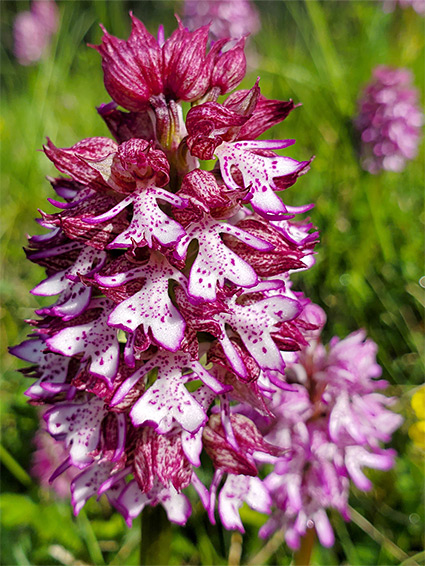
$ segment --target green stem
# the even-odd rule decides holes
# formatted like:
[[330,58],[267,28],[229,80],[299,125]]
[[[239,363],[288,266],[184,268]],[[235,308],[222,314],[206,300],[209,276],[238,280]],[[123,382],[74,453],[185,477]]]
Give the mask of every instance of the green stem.
[[310,564],[311,556],[315,540],[315,528],[309,528],[304,536],[301,540],[301,544],[299,549],[294,554],[294,560],[293,562],[294,566],[309,566]]
[[349,506],[351,520],[374,540],[394,556],[398,561],[402,562],[408,560],[409,556],[385,535],[379,531],[376,527],[351,506]]
[[165,566],[169,564],[171,543],[172,537],[171,526],[163,507],[159,506],[145,508],[142,513],[141,526],[141,538],[140,561],[141,566]]
[[79,514],[77,519],[77,523],[80,527],[81,536],[85,539],[87,547],[90,557],[94,564],[99,565],[104,565],[105,563],[101,549],[95,533],[89,519],[86,514],[84,508]]
[[15,459],[6,449],[3,445],[0,445],[0,460],[3,465],[9,470],[16,479],[26,487],[30,487],[32,484],[31,478],[18,462]]

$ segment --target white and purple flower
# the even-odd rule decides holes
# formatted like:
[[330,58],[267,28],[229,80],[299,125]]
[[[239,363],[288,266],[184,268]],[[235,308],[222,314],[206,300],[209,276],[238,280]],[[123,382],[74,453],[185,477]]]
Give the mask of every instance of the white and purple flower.
[[[332,341],[329,354],[316,342],[324,321],[322,310],[292,288],[291,274],[311,268],[319,235],[310,221],[298,218],[313,206],[286,206],[277,193],[293,185],[309,168],[311,160],[299,161],[276,154],[294,140],[257,141],[258,136],[287,117],[295,107],[292,101],[269,100],[261,95],[258,82],[249,90],[237,90],[221,104],[216,100],[236,87],[245,73],[244,39],[216,41],[207,53],[208,25],[190,33],[181,23],[169,39],[154,38],[134,15],[129,40],[116,39],[105,31],[100,47],[105,85],[113,101],[98,109],[116,140],[103,137],[87,138],[69,148],[58,148],[48,139],[43,152],[66,177],[49,179],[60,201],[48,199],[59,211],[42,215],[39,224],[49,232],[29,239],[28,258],[46,269],[46,278],[31,291],[35,295],[58,298],[52,305],[37,310],[30,337],[10,352],[34,365],[22,371],[36,380],[26,392],[34,403],[46,406],[44,417],[48,431],[66,453],[51,479],[72,471],[71,489],[74,512],[78,513],[90,497],[104,494],[129,524],[147,506],[163,505],[171,522],[185,524],[192,510],[184,490],[192,484],[214,523],[216,499],[221,520],[226,529],[244,530],[238,511],[244,502],[257,510],[272,515],[263,534],[286,525],[288,543],[294,547],[312,520],[324,545],[332,544],[332,533],[325,510],[330,506],[345,514],[349,476],[361,490],[370,487],[362,468],[386,469],[392,465],[393,453],[380,448],[400,422],[386,407],[392,401],[374,391],[383,383],[371,381],[379,375],[374,346],[360,332],[340,342]],[[208,490],[197,475],[203,449],[215,471]],[[273,470],[264,481],[258,475],[261,464],[273,465]],[[218,159],[212,171],[202,169],[198,160]],[[194,103],[184,119],[181,102]]]

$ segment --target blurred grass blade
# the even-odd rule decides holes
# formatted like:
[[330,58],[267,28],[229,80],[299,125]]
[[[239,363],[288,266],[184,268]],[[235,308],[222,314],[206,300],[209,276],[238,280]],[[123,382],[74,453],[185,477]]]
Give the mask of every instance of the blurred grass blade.
[[284,534],[283,530],[278,530],[270,539],[258,553],[248,562],[247,561],[247,566],[255,566],[261,564],[266,564],[270,558],[284,542]]
[[79,524],[81,535],[85,539],[90,557],[94,564],[99,565],[103,565],[105,564],[102,552],[99,545],[98,541],[94,532],[91,524],[84,510],[81,510],[77,518],[77,521]]
[[28,559],[24,552],[23,548],[19,545],[15,545],[13,548],[13,554],[16,560],[16,563],[20,566],[32,566],[30,561]]
[[351,538],[349,533],[345,522],[338,513],[333,513],[331,520],[337,534],[342,547],[348,560],[350,564],[360,564],[361,562],[356,547],[356,545]]
[[120,549],[114,557],[109,563],[110,566],[120,566],[127,563],[126,560],[132,553],[136,547],[140,544],[140,540],[139,531],[137,528],[134,528],[129,530]]
[[305,4],[307,11],[315,31],[316,37],[321,50],[328,74],[337,95],[338,102],[340,107],[343,112],[347,112],[347,104],[349,100],[346,87],[343,78],[343,71],[330,34],[323,9],[317,0],[307,0]]
[[74,556],[67,550],[63,546],[57,545],[53,545],[49,547],[48,551],[51,556],[61,564],[65,566],[88,566],[86,563],[79,560],[76,560]]
[[414,555],[403,561],[400,565],[401,566],[419,566],[419,561],[424,561],[425,559],[425,550]]
[[142,511],[141,520],[141,534],[140,563],[143,565],[162,565],[169,564],[172,538],[171,524],[163,507],[159,505],[155,507],[147,507]]
[[349,511],[351,516],[351,520],[366,533],[376,542],[381,545],[398,560],[403,561],[407,559],[408,555],[393,542],[382,533],[371,523],[351,506],[349,506]]
[[7,450],[5,449],[3,445],[0,445],[0,461],[13,475],[20,483],[29,488],[33,483],[31,478],[29,475]]

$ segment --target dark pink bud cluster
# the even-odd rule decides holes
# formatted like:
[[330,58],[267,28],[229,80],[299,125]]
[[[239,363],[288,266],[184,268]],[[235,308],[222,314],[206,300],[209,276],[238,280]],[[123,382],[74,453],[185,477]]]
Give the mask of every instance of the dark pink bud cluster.
[[[276,193],[292,185],[308,170],[311,160],[299,161],[275,153],[295,140],[259,141],[255,139],[269,127],[282,121],[295,107],[293,103],[263,98],[257,82],[250,90],[236,91],[220,104],[216,96],[236,86],[242,76],[242,40],[224,52],[225,41],[216,43],[206,54],[207,27],[189,33],[181,24],[168,40],[155,40],[135,17],[128,42],[105,34],[100,47],[107,89],[115,101],[98,108],[115,138],[87,138],[69,148],[57,148],[49,139],[43,151],[64,176],[49,179],[58,199],[48,199],[58,210],[37,220],[46,232],[28,239],[27,258],[45,268],[47,277],[32,290],[32,294],[56,298],[52,305],[37,310],[31,335],[11,353],[33,365],[22,371],[36,380],[26,392],[34,404],[43,405],[47,430],[66,452],[51,480],[72,469],[71,494],[76,514],[90,497],[104,494],[129,523],[147,506],[163,505],[171,521],[184,525],[192,510],[183,489],[193,485],[213,522],[219,485],[218,510],[225,528],[244,530],[237,510],[245,500],[254,509],[270,513],[275,489],[258,478],[261,463],[282,465],[288,446],[263,434],[262,421],[280,422],[289,388],[297,408],[308,393],[286,382],[302,364],[324,321],[321,310],[291,286],[291,273],[312,267],[318,235],[310,221],[296,217],[313,206],[287,207]],[[215,471],[208,489],[197,476],[203,449]],[[184,121],[181,100],[197,100]],[[346,437],[346,425],[339,420],[330,433]],[[218,158],[210,172],[201,168],[198,160]],[[117,102],[130,111],[118,110]]]
[[417,154],[423,120],[423,115],[419,108],[417,91],[412,85],[412,73],[406,69],[380,66],[373,71],[373,79],[365,89],[358,103],[358,115],[355,121],[355,126],[361,133],[361,156],[363,168],[371,173],[375,174],[382,170],[394,171],[398,172],[404,169],[407,161],[414,159]]
[[165,42],[162,37],[155,39],[138,19],[132,15],[132,31],[127,41],[113,37],[105,29],[101,45],[94,48],[101,54],[106,88],[112,99],[128,110],[137,112],[145,110],[152,106],[156,97],[163,97],[167,100],[183,101],[196,101],[209,93],[216,98],[220,94],[225,94],[237,86],[244,76],[246,63],[243,51],[244,41],[240,40],[234,45],[223,51],[229,40],[218,41],[207,53],[208,25],[191,32],[186,29],[179,20],[179,26]]

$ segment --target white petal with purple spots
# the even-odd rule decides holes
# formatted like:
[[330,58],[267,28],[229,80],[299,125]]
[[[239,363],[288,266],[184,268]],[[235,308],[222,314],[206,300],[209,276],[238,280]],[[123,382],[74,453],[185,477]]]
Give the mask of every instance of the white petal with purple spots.
[[188,234],[181,239],[176,248],[176,257],[181,258],[185,257],[189,245],[192,240],[197,240],[199,247],[198,253],[190,271],[188,291],[192,298],[213,302],[216,298],[216,288],[217,282],[222,288],[226,279],[243,287],[251,287],[257,283],[258,278],[253,268],[225,245],[220,236],[223,233],[228,233],[243,241],[248,245],[259,250],[269,250],[271,246],[262,240],[232,225],[221,223],[210,217],[205,217],[201,222],[191,224],[186,230]]
[[63,439],[67,448],[68,448],[72,464],[79,468],[83,468],[93,461],[93,457],[89,454],[97,447],[100,437],[100,429],[101,423],[107,412],[103,400],[93,396],[90,400],[84,403],[66,403],[58,404],[46,412],[44,416],[47,424],[47,429],[52,436]]
[[116,329],[112,328],[108,325],[108,318],[113,305],[112,301],[104,298],[96,298],[91,301],[88,309],[101,308],[103,312],[94,320],[85,324],[65,328],[52,337],[46,340],[47,346],[53,351],[71,357],[83,353],[82,362],[86,361],[91,358],[90,372],[105,379],[109,386],[117,373],[119,357],[119,346]]
[[145,283],[141,290],[131,297],[121,302],[111,313],[108,320],[110,325],[133,333],[141,325],[146,333],[150,330],[155,341],[164,348],[171,351],[178,351],[184,335],[185,321],[170,299],[168,292],[169,280],[174,279],[185,285],[187,279],[176,269],[169,264],[165,257],[153,251],[149,263],[128,272],[107,277],[97,277],[98,282],[106,286],[114,287],[137,278],[145,278]]

